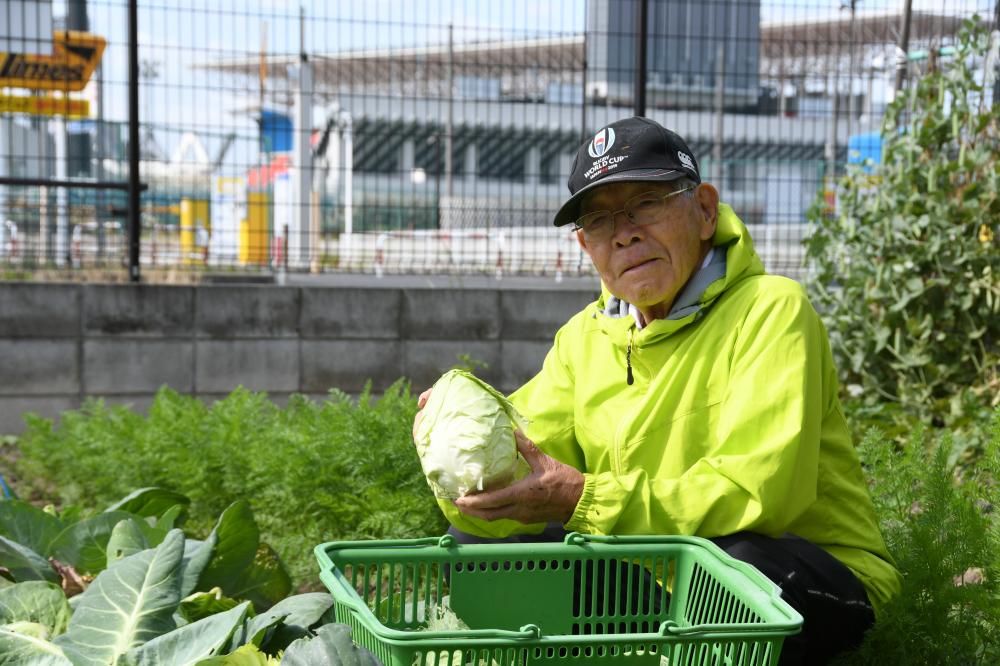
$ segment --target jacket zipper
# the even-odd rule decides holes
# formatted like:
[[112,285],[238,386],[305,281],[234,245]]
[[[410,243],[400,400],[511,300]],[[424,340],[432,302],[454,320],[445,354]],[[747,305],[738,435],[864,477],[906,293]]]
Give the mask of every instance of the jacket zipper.
[[631,358],[633,343],[634,327],[629,332],[629,337],[626,355],[627,371],[626,382],[629,386],[633,385],[634,381],[633,371],[631,363]]
[[[617,475],[621,475],[623,468],[622,450],[624,447],[624,433],[632,419],[629,418],[620,420],[613,439],[612,460],[612,471]],[[631,363],[631,357],[635,328],[629,330],[629,339],[626,354],[627,372],[626,381],[629,386],[633,385],[634,381],[633,369]]]

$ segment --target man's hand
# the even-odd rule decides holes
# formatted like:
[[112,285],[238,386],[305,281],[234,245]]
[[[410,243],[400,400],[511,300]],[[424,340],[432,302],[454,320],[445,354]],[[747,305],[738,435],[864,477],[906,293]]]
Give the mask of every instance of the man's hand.
[[415,416],[412,431],[413,439],[416,440],[416,433],[418,426],[424,415],[422,411],[428,400],[432,392],[432,389],[428,389],[420,394],[417,401],[418,411]]
[[546,455],[519,430],[515,434],[518,450],[532,468],[530,475],[506,488],[465,496],[453,502],[465,514],[490,521],[504,518],[516,520],[523,523],[550,522],[557,521],[564,524],[570,519],[582,494],[585,479],[581,472]]

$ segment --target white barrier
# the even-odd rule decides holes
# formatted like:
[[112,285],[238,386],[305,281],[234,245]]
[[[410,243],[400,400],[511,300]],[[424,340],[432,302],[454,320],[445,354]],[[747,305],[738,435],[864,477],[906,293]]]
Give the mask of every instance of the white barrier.
[[569,230],[532,227],[513,227],[500,230],[470,229],[398,231],[341,235],[338,244],[338,269],[347,271],[401,274],[406,273],[492,273],[500,277],[511,274],[555,275],[559,270],[568,275],[592,274],[593,270]]
[[[593,266],[579,246],[573,233],[566,228],[528,227],[368,232],[341,235],[338,242],[339,271],[382,274],[437,273],[466,273],[495,274],[499,279],[506,275],[552,275],[558,280],[565,276],[594,275]],[[749,230],[757,251],[768,271],[801,280],[806,276],[804,239],[808,236],[809,224],[791,225],[750,225]]]

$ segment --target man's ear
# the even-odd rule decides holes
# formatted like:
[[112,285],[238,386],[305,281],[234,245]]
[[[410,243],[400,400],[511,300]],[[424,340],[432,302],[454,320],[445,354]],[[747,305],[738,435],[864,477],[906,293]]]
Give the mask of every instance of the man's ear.
[[702,214],[702,222],[700,230],[700,236],[701,240],[709,240],[714,236],[717,226],[719,198],[719,193],[715,187],[709,183],[703,182],[697,186],[694,192],[696,202]]
[[582,229],[578,229],[574,232],[579,245],[582,250],[590,257],[590,251],[586,243],[583,233]]

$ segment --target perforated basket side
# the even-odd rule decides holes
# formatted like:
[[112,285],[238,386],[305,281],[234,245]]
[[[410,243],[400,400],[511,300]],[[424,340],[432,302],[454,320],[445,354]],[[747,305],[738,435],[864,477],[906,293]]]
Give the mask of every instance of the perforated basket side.
[[[781,601],[776,586],[747,565],[734,561],[706,540],[681,537],[579,537],[562,544],[516,544],[461,546],[442,540],[332,544],[316,547],[324,581],[338,600],[337,614],[358,631],[358,640],[388,664],[452,666],[459,664],[509,666],[528,664],[582,664],[767,666],[776,663],[784,636],[797,631],[802,619]],[[469,630],[419,633],[429,609],[447,596],[449,606],[473,628]]]

